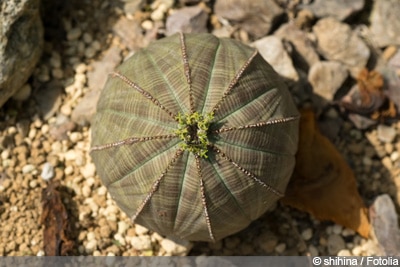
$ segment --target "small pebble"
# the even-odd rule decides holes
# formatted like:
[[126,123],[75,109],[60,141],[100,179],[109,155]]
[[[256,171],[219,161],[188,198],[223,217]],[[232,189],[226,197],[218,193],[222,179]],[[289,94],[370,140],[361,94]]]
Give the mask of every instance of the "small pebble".
[[378,124],[377,131],[378,139],[383,142],[386,143],[392,143],[394,139],[396,136],[396,130],[392,127],[381,124],[379,126]]
[[152,244],[149,236],[135,236],[133,237],[132,237],[130,242],[132,247],[137,250],[147,250],[152,248]]
[[91,240],[87,242],[84,248],[86,253],[91,254],[94,252],[97,247],[97,242],[94,238],[94,240]]
[[83,40],[86,44],[90,44],[93,40],[92,34],[91,36],[89,33],[84,33],[83,36]]
[[342,234],[342,236],[346,237],[355,235],[355,231],[351,229],[347,228],[344,228],[341,234]]
[[351,252],[349,250],[345,249],[341,250],[340,250],[337,255],[338,256],[352,256]]
[[345,243],[343,239],[340,235],[334,234],[333,234],[328,237],[328,251],[330,255],[337,255],[337,253],[341,250],[346,248]]
[[399,152],[397,151],[395,151],[391,153],[390,158],[392,162],[394,162],[398,160],[399,158]]
[[82,168],[81,169],[81,173],[84,178],[89,178],[94,176],[95,174],[96,168],[95,170],[95,165],[93,163],[89,163],[87,164]]
[[27,83],[18,90],[12,97],[14,100],[19,101],[25,101],[30,97],[32,89],[30,84]]
[[278,253],[283,253],[286,249],[286,245],[285,243],[281,243],[279,244],[275,247],[275,251]]
[[80,28],[72,28],[74,29],[70,29],[67,33],[67,40],[71,41],[76,40],[81,36],[82,32]]
[[310,254],[310,256],[314,257],[319,255],[319,251],[318,250],[314,245],[310,245],[308,248],[308,250]]
[[341,234],[343,227],[340,225],[336,224],[332,226],[332,231],[333,233],[338,235]]
[[47,181],[53,178],[55,174],[54,167],[50,164],[52,163],[46,162],[43,166],[41,174],[41,178]]
[[25,174],[33,172],[35,170],[35,166],[30,164],[28,164],[22,167],[22,173]]
[[312,229],[310,228],[308,228],[302,232],[301,235],[304,240],[306,240],[306,241],[311,239],[313,234]]
[[161,247],[166,251],[168,255],[175,256],[181,256],[186,255],[193,245],[190,241],[184,240],[173,240],[168,238],[164,238],[160,243]]
[[145,227],[138,224],[135,224],[135,231],[137,235],[145,235],[149,233],[149,230]]

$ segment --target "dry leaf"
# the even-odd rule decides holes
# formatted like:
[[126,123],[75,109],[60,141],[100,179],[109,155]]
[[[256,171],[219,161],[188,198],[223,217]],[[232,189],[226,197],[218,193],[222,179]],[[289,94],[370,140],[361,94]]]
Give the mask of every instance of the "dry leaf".
[[394,118],[398,115],[395,103],[389,98],[385,94],[383,90],[384,86],[384,80],[382,74],[374,70],[370,71],[365,68],[359,74],[357,78],[357,84],[351,90],[342,100],[340,103],[344,108],[351,112],[362,115],[374,120],[382,120]]
[[60,193],[57,189],[59,183],[51,182],[42,192],[42,206],[43,210],[41,218],[41,223],[44,224],[44,231],[43,235],[45,256],[62,256],[67,255],[73,246],[73,241],[68,238],[67,234],[69,231],[68,214],[61,199]]
[[321,135],[316,125],[314,113],[310,110],[301,110],[300,130],[299,149],[296,155],[296,165],[293,175],[286,191],[286,195],[282,200],[283,203],[310,213],[319,220],[330,220],[356,231],[364,237],[369,237],[370,227],[367,214],[367,210],[357,190],[356,181],[353,172],[333,145],[327,138]]

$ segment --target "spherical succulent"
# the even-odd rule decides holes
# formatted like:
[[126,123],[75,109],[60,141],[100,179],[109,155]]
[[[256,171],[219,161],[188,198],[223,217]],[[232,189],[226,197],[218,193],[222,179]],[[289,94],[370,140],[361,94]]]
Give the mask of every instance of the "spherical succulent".
[[217,240],[243,229],[260,216],[283,195],[294,167],[298,138],[298,112],[287,89],[271,66],[253,49],[232,39],[220,39],[210,34],[177,34],[152,43],[145,49],[138,51],[111,74],[101,94],[92,128],[92,145],[91,154],[99,175],[118,205],[133,221],[161,234],[177,236],[184,239],[210,241]]

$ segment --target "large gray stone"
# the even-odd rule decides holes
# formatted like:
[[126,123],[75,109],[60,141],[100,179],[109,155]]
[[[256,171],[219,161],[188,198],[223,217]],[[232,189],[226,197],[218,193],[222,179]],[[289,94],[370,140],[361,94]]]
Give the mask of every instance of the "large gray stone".
[[361,10],[364,6],[365,2],[364,0],[350,0],[352,1],[346,0],[315,0],[309,5],[303,5],[299,8],[310,9],[316,17],[322,17],[331,16],[336,18],[342,21],[350,17]]
[[39,0],[5,0],[0,2],[0,60],[1,64],[0,73],[0,107],[16,92],[24,85],[33,71],[41,55],[43,47],[43,27],[39,13]]
[[315,33],[319,52],[327,59],[331,61],[338,61],[343,63],[349,70],[352,76],[353,77],[357,77],[359,73],[366,65],[370,56],[370,51],[368,47],[360,37],[356,33],[352,31],[349,25],[342,23],[333,17],[330,17],[319,20],[313,28],[313,32]]
[[214,7],[215,14],[219,17],[227,20],[232,23],[236,23],[243,29],[251,35],[257,38],[265,36],[279,20],[284,13],[283,9],[278,6],[275,1],[271,0],[217,0]]
[[370,29],[373,36],[373,42],[380,47],[382,47],[393,44],[394,45],[400,45],[400,22],[399,18],[400,10],[400,1],[396,0],[375,0],[373,6],[371,13],[370,20],[371,24]]

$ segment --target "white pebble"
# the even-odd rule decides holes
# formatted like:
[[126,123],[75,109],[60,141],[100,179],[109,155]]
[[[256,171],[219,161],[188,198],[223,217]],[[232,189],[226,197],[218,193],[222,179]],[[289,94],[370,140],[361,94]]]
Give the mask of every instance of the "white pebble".
[[392,162],[394,162],[398,160],[399,158],[399,152],[397,151],[395,151],[391,153],[390,158]]
[[301,235],[303,238],[303,239],[307,241],[308,240],[312,238],[313,233],[311,228],[308,228],[302,232]]
[[95,240],[95,233],[93,232],[88,232],[87,235],[88,236],[86,236],[88,241],[93,240]]
[[345,249],[341,250],[340,250],[337,255],[338,256],[352,256],[351,252],[349,250]]
[[62,114],[66,116],[70,116],[72,113],[72,109],[70,105],[68,104],[64,104],[66,105],[61,106],[61,109],[60,110]]
[[85,252],[89,254],[93,253],[93,252],[97,247],[97,241],[95,240],[91,240],[87,242],[85,246]]
[[[152,244],[149,236],[135,236],[131,238],[130,242],[132,247],[137,250],[148,250],[152,248]],[[162,247],[162,244],[161,245]]]
[[82,187],[82,195],[85,197],[89,197],[91,194],[91,188],[89,186],[85,185]]
[[176,239],[164,238],[160,243],[161,247],[169,254],[167,255],[176,256],[182,256],[186,255],[188,251],[192,248],[193,244],[191,242],[186,240]]
[[41,128],[42,135],[43,134],[47,134],[49,132],[50,128],[48,124],[43,124]]
[[137,235],[145,235],[150,231],[147,228],[137,224],[135,224],[135,231]]
[[66,168],[64,170],[64,174],[67,176],[72,174],[73,172],[73,167],[71,166],[66,166]]
[[362,248],[359,246],[357,246],[352,249],[352,254],[355,256],[360,256],[362,252]]
[[45,254],[43,250],[39,250],[36,255],[37,256],[45,256]]
[[281,243],[279,244],[275,247],[275,251],[279,253],[283,253],[286,249],[286,245],[285,243]]
[[117,223],[118,227],[118,233],[122,235],[124,235],[127,230],[129,227],[129,225],[124,221],[120,221]]
[[116,240],[121,244],[119,245],[125,246],[126,244],[125,238],[119,233],[117,233],[114,235],[114,239]]
[[141,27],[145,30],[149,30],[153,29],[153,22],[150,20],[146,20],[142,22]]
[[93,163],[89,163],[87,164],[83,167],[80,169],[81,173],[84,178],[89,178],[94,176],[95,174],[96,168],[95,170],[95,165]]
[[79,74],[82,74],[86,72],[87,70],[87,66],[83,63],[78,64],[75,68],[75,72]]
[[355,235],[355,231],[351,229],[347,228],[345,228],[344,230],[343,228],[342,235],[342,236],[346,237],[350,236]]
[[29,187],[32,188],[36,188],[38,183],[37,182],[36,180],[31,180],[29,183]]
[[4,160],[8,159],[10,155],[10,151],[7,149],[6,149],[2,151],[1,154],[1,159]]
[[41,178],[47,181],[53,178],[55,174],[54,169],[54,167],[50,164],[52,163],[46,162],[43,166],[41,174]]
[[82,133],[78,132],[73,132],[69,135],[69,139],[70,139],[72,143],[76,143],[81,140],[82,140],[83,136],[82,137]]
[[35,166],[31,164],[28,164],[22,167],[22,173],[25,174],[33,172],[35,170]]

